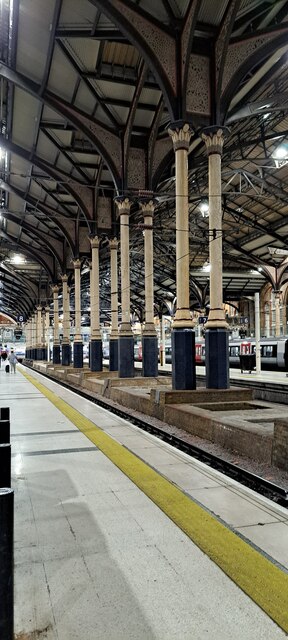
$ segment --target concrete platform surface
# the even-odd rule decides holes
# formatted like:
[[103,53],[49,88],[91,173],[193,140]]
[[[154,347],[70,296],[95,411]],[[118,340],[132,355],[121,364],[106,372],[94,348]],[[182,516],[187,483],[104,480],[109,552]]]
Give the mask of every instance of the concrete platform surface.
[[[15,377],[0,371],[0,406],[10,405],[13,452],[13,484],[16,502],[15,521],[15,630],[19,638],[45,638],[49,640],[115,640],[192,638],[276,640],[287,636],[232,580],[121,471],[42,393],[22,376],[19,367]],[[165,476],[212,512],[216,513],[232,527],[253,540],[279,562],[288,566],[288,557],[284,550],[288,529],[288,512],[256,497],[248,490],[240,490],[233,481],[227,481],[199,463],[192,463],[185,454],[176,453],[168,446],[141,432],[135,427],[87,401],[80,398],[50,380],[45,380],[45,386],[102,428],[112,438],[111,442],[119,442],[137,455],[160,473],[159,479]],[[262,542],[270,526],[270,542]],[[35,379],[41,379],[40,375],[32,373]],[[260,522],[262,533],[256,533]]]

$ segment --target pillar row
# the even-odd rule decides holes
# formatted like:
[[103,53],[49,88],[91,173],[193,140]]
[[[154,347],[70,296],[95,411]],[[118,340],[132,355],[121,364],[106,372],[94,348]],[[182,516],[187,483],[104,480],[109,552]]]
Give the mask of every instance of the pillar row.
[[121,275],[121,322],[119,332],[118,370],[120,378],[134,377],[134,342],[130,319],[130,265],[129,242],[129,218],[131,203],[127,197],[123,199],[117,199],[116,202],[120,219],[120,253]]
[[189,269],[189,219],[188,196],[188,153],[191,135],[190,124],[182,122],[175,122],[170,125],[169,132],[172,139],[175,156],[175,178],[176,200],[176,285],[177,305],[176,312],[172,328],[171,342],[172,346],[172,389],[184,390],[195,389],[196,385],[195,356],[195,339],[194,324],[191,317],[190,310]]
[[59,330],[59,304],[58,300],[59,288],[57,284],[52,287],[53,297],[53,318],[54,322],[53,331],[53,364],[60,364],[60,353]]
[[63,330],[62,353],[62,365],[67,366],[71,365],[71,356],[70,333],[70,305],[68,283],[68,277],[66,273],[61,276],[62,284],[63,306]]
[[100,329],[100,297],[99,266],[99,252],[100,242],[99,238],[97,236],[90,238],[91,250],[90,281],[90,326],[91,328],[89,362],[91,371],[102,371],[103,352],[102,349],[102,341]]
[[280,297],[281,293],[278,289],[274,291],[275,309],[275,337],[279,337],[281,334],[281,328],[280,309]]
[[50,308],[48,304],[47,304],[45,308],[45,336],[46,354],[46,358],[49,363],[50,359]]
[[83,347],[81,331],[81,275],[80,271],[81,267],[81,262],[78,258],[73,262],[74,268],[74,274],[75,296],[75,326],[74,349],[74,355],[73,362],[74,368],[83,368]]
[[154,284],[153,261],[153,220],[155,207],[157,202],[150,199],[142,199],[139,202],[144,220],[144,246],[145,268],[145,322],[142,335],[142,352],[143,362],[142,373],[144,377],[156,377],[158,374],[158,341],[157,334],[154,323]]
[[210,273],[210,308],[208,320],[205,326],[205,348],[206,382],[207,388],[225,389],[229,387],[229,363],[228,326],[226,322],[223,301],[222,268],[222,202],[221,179],[221,159],[224,141],[224,131],[218,127],[208,127],[201,136],[205,143],[208,156],[209,200],[209,256],[211,268]]
[[111,282],[111,326],[109,346],[109,371],[118,371],[118,351],[119,345],[118,322],[118,273],[117,262],[118,240],[115,238],[110,240],[109,244],[110,248],[110,260]]
[[36,342],[36,348],[37,350],[36,355],[36,359],[38,360],[42,360],[42,306],[38,304],[37,309],[36,330],[36,337],[37,335]]

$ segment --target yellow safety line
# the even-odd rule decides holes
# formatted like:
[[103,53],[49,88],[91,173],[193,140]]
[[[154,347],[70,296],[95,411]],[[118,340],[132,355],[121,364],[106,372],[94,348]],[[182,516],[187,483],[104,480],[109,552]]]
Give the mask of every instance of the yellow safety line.
[[22,370],[23,375],[45,396],[136,485],[207,555],[258,605],[288,634],[288,575],[252,547],[183,493],[175,486],[105,433],[90,420],[86,418],[42,384]]

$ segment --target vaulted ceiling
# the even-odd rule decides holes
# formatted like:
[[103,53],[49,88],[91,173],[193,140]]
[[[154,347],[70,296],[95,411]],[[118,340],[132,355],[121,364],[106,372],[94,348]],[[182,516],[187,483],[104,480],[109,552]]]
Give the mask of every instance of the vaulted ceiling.
[[[173,121],[189,121],[193,130],[189,152],[190,272],[191,307],[203,308],[209,294],[209,275],[205,268],[209,258],[208,216],[200,209],[208,194],[207,159],[200,133],[204,126],[216,124],[227,128],[222,163],[224,299],[230,301],[254,294],[269,280],[276,289],[287,279],[285,258],[288,224],[288,169],[285,152],[288,130],[288,1],[277,0],[80,0],[0,0],[0,80],[1,84],[0,185],[1,190],[0,249],[0,309],[14,317],[20,314],[28,315],[39,301],[51,301],[50,284],[67,271],[73,284],[72,258],[80,255],[85,266],[90,255],[89,234],[98,234],[102,239],[100,256],[102,318],[109,318],[109,238],[120,235],[114,200],[117,195],[127,195],[132,201],[130,236],[131,246],[131,298],[133,309],[142,318],[144,298],[142,221],[137,196],[145,190],[158,199],[154,222],[155,306],[160,313],[175,295],[175,185],[174,155],[167,127]],[[83,268],[83,306],[87,305],[88,272]],[[271,252],[271,247],[285,250],[283,255]],[[282,160],[275,159],[281,145]]]

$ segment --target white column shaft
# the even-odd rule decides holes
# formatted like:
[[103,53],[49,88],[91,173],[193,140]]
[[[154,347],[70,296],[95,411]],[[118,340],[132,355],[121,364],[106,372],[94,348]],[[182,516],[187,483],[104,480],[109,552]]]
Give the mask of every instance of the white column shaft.
[[174,322],[177,326],[177,320],[183,320],[187,319],[191,322],[189,307],[190,307],[189,298],[189,227],[188,204],[188,171],[187,150],[179,148],[175,153],[176,194],[176,283],[177,307]]
[[110,241],[110,257],[111,279],[111,332],[110,336],[117,338],[118,334],[118,280],[117,257],[117,252],[118,244],[117,239]]
[[59,343],[59,312],[58,291],[59,291],[58,287],[54,287],[56,288],[53,288],[53,317],[54,321],[53,334],[53,339],[54,345],[58,345]]
[[75,337],[74,341],[81,342],[81,291],[80,270],[80,265],[75,266],[74,262],[75,294]]
[[222,217],[221,194],[221,157],[219,153],[209,154],[209,243],[210,265],[211,265],[210,278],[210,306],[211,310],[221,310],[220,318],[222,319],[223,315],[222,271]]
[[97,339],[101,339],[100,328],[100,311],[99,288],[99,241],[91,240],[92,252],[92,262],[90,276],[90,292],[91,334],[91,338]]

